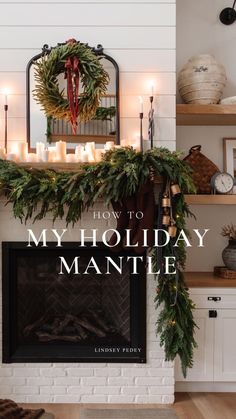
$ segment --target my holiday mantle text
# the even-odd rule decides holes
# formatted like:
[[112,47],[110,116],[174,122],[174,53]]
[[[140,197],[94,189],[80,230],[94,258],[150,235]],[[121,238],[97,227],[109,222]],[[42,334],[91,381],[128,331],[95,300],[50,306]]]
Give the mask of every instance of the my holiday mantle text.
[[[80,269],[80,256],[76,256],[72,262],[68,263],[64,256],[59,256],[60,266],[59,275],[69,274],[80,275],[80,274],[87,275],[94,273],[98,275],[111,274],[111,269],[116,271],[122,275],[123,267],[129,260],[130,266],[131,274],[139,274],[139,267],[142,262],[146,261],[146,271],[148,275],[160,273],[160,269],[153,270],[152,256],[136,255],[116,256],[115,261],[112,256],[105,256],[105,271],[103,263],[103,270],[97,262],[95,257],[91,256],[87,264],[86,268]],[[111,228],[106,230],[102,234],[98,234],[98,229],[77,229],[78,239],[78,248],[90,247],[92,256],[92,249],[99,247],[101,243],[110,250],[118,245],[122,241],[124,248],[131,251],[136,247],[142,245],[144,252],[148,247],[148,229],[141,229],[141,243],[132,243],[131,237],[132,231],[129,229],[124,230],[125,236],[121,236],[120,232],[115,229]],[[43,229],[37,236],[32,229],[28,229],[28,240],[27,247],[37,246],[40,247],[47,247],[49,234],[55,238],[55,246],[59,248],[63,248],[63,242],[66,238],[67,229]],[[171,240],[174,247],[178,247],[184,243],[186,247],[192,247],[192,243],[186,234],[184,230],[181,230],[175,239],[171,238],[165,229],[154,229],[154,241],[153,248],[158,248],[167,246]],[[172,256],[165,256],[163,270],[165,274],[176,274],[176,258]],[[210,229],[192,229],[192,235],[197,241],[197,247],[205,247],[205,238]],[[113,217],[118,218],[120,214],[107,211],[103,213],[94,212],[94,218],[102,218],[107,219]],[[139,212],[128,216],[142,217],[142,213]],[[109,241],[112,234],[115,239],[110,243]]]

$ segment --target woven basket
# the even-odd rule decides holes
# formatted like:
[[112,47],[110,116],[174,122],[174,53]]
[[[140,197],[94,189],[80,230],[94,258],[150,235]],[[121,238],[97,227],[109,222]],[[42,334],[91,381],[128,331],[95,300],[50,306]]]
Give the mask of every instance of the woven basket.
[[214,276],[227,279],[236,279],[236,271],[234,271],[230,270],[225,267],[220,267],[216,266],[218,267],[214,267]]
[[201,153],[201,145],[196,145],[191,148],[188,156],[183,160],[187,161],[193,170],[193,180],[197,190],[197,194],[211,194],[211,179],[213,175],[217,172],[219,172],[219,168],[210,160],[206,156]]

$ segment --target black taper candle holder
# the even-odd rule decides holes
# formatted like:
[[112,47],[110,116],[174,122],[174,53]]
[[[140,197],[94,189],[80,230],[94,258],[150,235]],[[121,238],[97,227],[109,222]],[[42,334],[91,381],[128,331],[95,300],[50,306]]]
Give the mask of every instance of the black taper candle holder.
[[150,96],[150,101],[151,107],[149,113],[149,127],[148,132],[150,143],[151,149],[153,148],[153,144],[154,130],[154,114],[153,103],[154,97],[152,96],[154,95]]
[[144,116],[143,112],[140,112],[139,116],[140,120],[140,151],[143,152],[143,116]]
[[4,105],[5,119],[5,151],[7,154],[7,150],[8,134],[8,105],[6,104]]

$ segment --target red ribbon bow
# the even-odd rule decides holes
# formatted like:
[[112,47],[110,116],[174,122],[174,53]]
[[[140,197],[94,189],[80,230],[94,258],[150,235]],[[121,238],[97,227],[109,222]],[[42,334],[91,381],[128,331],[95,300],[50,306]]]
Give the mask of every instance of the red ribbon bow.
[[[67,95],[69,103],[71,114],[70,122],[72,127],[73,133],[76,134],[77,125],[78,125],[77,121],[79,113],[79,105],[78,101],[79,91],[79,59],[75,56],[73,57],[67,58],[65,65],[65,79],[67,79]],[[72,44],[77,42],[75,39],[71,39],[66,42]]]

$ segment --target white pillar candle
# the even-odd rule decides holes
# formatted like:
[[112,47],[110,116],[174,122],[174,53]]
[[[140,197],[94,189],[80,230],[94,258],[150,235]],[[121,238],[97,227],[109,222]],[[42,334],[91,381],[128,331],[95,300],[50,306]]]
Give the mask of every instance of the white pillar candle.
[[85,150],[86,150],[88,154],[89,162],[94,162],[95,160],[95,142],[87,142],[85,145]]
[[103,149],[95,149],[95,160],[96,162],[100,162],[102,159],[102,157],[105,152],[105,150]]
[[36,153],[38,157],[38,161],[43,161],[43,153],[45,149],[45,144],[42,142],[37,142],[36,145]]
[[77,145],[79,146],[76,146],[75,150],[75,154],[77,157],[77,161],[81,161],[82,150],[83,151],[84,151],[84,147],[81,145]]
[[66,162],[71,163],[75,163],[79,161],[78,156],[79,155],[73,154],[67,154],[66,157]]
[[27,158],[27,162],[33,162],[31,163],[35,162],[38,162],[38,158],[36,153],[28,153]]
[[115,141],[107,141],[105,145],[105,150],[109,150],[113,148],[114,148],[115,143],[113,142]]
[[65,162],[66,160],[66,142],[61,141],[57,141],[59,142],[56,142],[56,161],[61,162]]
[[7,154],[7,160],[11,161],[15,161],[16,162],[18,158],[17,154],[12,152],[8,153]]
[[48,162],[49,160],[49,153],[50,153],[48,149],[44,149],[42,152],[42,161],[44,162]]
[[6,152],[4,147],[0,146],[0,159],[6,159]]
[[55,162],[56,160],[56,147],[48,147],[48,161],[51,162]]
[[86,163],[84,162],[89,162],[89,158],[88,154],[86,150],[82,150],[81,155],[81,162]]
[[18,145],[19,141],[13,141],[9,142],[7,149],[8,154],[9,153],[12,153],[17,155],[18,153]]
[[17,150],[17,153],[19,161],[24,162],[28,161],[27,160],[28,148],[28,144],[25,142],[19,142],[19,144],[18,142],[16,146]]

